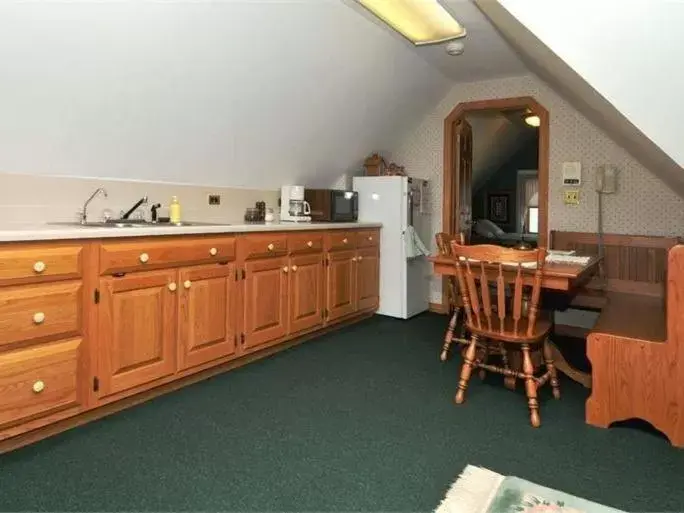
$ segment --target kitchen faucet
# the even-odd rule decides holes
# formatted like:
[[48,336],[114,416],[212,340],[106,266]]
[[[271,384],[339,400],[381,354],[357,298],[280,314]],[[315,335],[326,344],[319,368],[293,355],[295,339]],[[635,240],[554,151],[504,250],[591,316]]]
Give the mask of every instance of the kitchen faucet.
[[147,194],[146,196],[145,194],[139,201],[135,203],[135,205],[126,212],[121,215],[121,219],[129,219],[130,215],[139,207],[142,205],[147,204],[148,200]]
[[99,186],[93,193],[86,201],[83,206],[83,208],[80,214],[80,224],[87,224],[87,209],[89,204],[98,194],[102,194],[107,199],[107,193],[105,189]]

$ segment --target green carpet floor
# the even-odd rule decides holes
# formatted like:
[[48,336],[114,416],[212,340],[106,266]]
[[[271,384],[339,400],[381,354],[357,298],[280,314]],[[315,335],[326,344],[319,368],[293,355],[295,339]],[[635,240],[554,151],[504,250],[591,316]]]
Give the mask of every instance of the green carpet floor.
[[674,449],[656,432],[631,428],[597,429],[584,424],[585,390],[566,379],[562,381],[562,400],[554,401],[546,387],[541,396],[542,428],[535,430],[528,425],[528,412],[522,392],[504,390],[500,378],[473,381],[466,404],[457,407],[451,401],[457,384],[458,357],[442,365],[438,358],[446,318],[426,313],[410,321],[375,318],[306,343],[272,357],[184,389],[126,411],[0,457],[0,511],[230,510],[253,511],[431,511],[466,464],[479,465],[629,511],[684,511],[684,450]]

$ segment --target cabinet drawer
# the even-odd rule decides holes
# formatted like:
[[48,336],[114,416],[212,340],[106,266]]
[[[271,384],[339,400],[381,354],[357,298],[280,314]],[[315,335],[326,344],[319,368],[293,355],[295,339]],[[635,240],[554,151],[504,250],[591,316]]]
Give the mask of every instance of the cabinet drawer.
[[287,253],[287,235],[283,233],[268,233],[264,234],[251,234],[241,238],[240,243],[242,247],[241,253],[245,259],[275,256],[281,256]]
[[24,281],[48,281],[52,279],[77,278],[81,276],[82,270],[82,257],[83,247],[79,245],[19,245],[15,247],[4,246],[0,251],[0,284]]
[[227,261],[235,259],[235,239],[231,237],[209,238],[187,238],[186,237],[162,240],[143,239],[132,241],[122,242],[102,243],[100,251],[100,274],[135,271],[180,265],[190,265],[202,263]]
[[81,321],[82,285],[79,280],[59,283],[34,285],[27,285],[0,289],[0,348],[8,344],[21,341],[49,337],[62,337],[78,335],[81,331]]
[[379,232],[376,230],[361,230],[356,233],[357,245],[359,248],[366,247],[377,247],[379,243]]
[[290,254],[295,254],[315,252],[321,252],[323,249],[323,233],[308,233],[304,233],[290,234],[288,237],[288,246]]
[[333,230],[328,235],[328,250],[337,250],[354,249],[356,246],[356,239],[355,232],[338,230]]
[[0,420],[0,429],[40,416],[44,416],[70,407],[79,406],[77,387],[80,345],[81,339],[72,339],[59,342],[0,354]]

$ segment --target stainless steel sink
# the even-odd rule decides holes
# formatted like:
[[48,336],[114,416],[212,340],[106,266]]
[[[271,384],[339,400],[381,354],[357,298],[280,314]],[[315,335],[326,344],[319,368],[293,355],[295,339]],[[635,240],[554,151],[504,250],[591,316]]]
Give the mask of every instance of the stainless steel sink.
[[160,227],[181,227],[204,226],[231,226],[227,223],[219,223],[197,222],[185,221],[178,223],[174,223],[164,222],[154,223],[146,221],[134,220],[123,220],[117,219],[104,222],[88,222],[84,223],[76,222],[60,222],[48,223],[48,225],[82,227],[123,228],[137,228]]

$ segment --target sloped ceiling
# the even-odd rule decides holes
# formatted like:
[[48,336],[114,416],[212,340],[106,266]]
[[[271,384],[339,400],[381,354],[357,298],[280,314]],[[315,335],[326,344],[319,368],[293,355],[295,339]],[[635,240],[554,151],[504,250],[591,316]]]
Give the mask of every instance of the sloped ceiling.
[[484,186],[491,176],[521,148],[531,140],[537,136],[537,131],[524,123],[521,113],[515,112],[480,111],[466,114],[466,118],[472,127],[473,139],[473,160],[472,183],[474,192]]
[[300,0],[296,2],[0,2],[0,172],[154,180],[186,183],[274,188],[286,183],[327,186],[343,172],[360,167],[363,159],[373,151],[383,151],[444,95],[452,82],[407,45],[338,0]]
[[[684,198],[684,171],[679,163],[652,140],[621,111],[547,45],[498,0],[475,0],[477,4],[513,47],[517,49],[530,69],[562,95],[577,109],[680,196]],[[660,47],[661,57],[672,59],[672,52],[681,52],[681,45],[674,44],[673,36],[678,41],[681,24],[678,20],[684,15],[684,7],[677,8],[677,2],[661,2],[658,7],[670,7],[679,14],[679,18],[670,20],[673,24],[665,28],[662,24],[644,24],[643,16],[653,8],[643,1],[631,7],[634,27],[623,24],[616,24],[614,19],[592,20],[593,28],[586,26],[588,19],[577,8],[574,2],[564,2],[563,7],[581,17],[581,27],[572,23],[558,10],[560,4],[539,1],[532,4],[506,1],[511,6],[539,9],[549,9],[547,19],[559,24],[557,28],[545,27],[545,31],[562,29],[568,41],[576,41],[577,37],[589,37],[586,47],[572,46],[574,52],[585,49],[587,58],[593,61],[593,66],[613,71],[612,86],[619,85],[639,93],[641,105],[631,106],[630,111],[644,113],[649,120],[649,124],[644,124],[644,130],[655,123],[676,124],[681,117],[682,104],[678,96],[669,95],[665,98],[655,98],[652,84],[656,81],[670,81],[673,73],[681,80],[682,75],[668,65],[658,68],[662,76],[642,74],[639,59],[652,60],[647,44],[641,52],[632,52],[624,57],[630,68],[629,74],[619,68],[620,63],[599,51],[593,43],[595,37],[625,37],[624,53],[630,51],[636,33],[641,33],[644,26],[656,27],[657,31],[668,30],[673,31],[665,38],[657,38],[670,46],[669,50]],[[614,4],[604,6],[605,15],[615,18]],[[610,27],[611,33],[597,35],[605,27]],[[656,102],[664,102],[665,108],[657,108]],[[630,79],[632,73],[638,76],[637,80]],[[675,149],[681,153],[681,145]],[[673,137],[670,130],[668,141]]]

